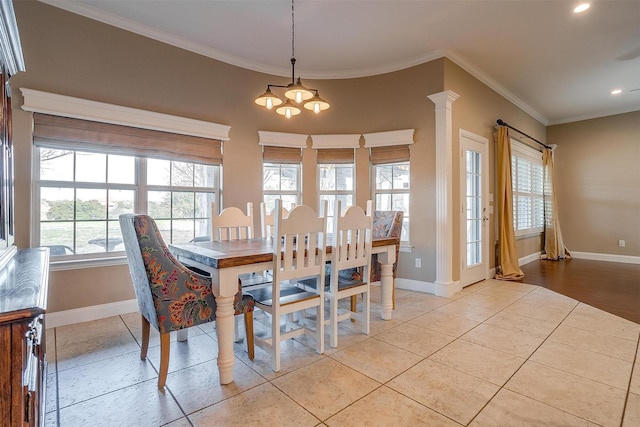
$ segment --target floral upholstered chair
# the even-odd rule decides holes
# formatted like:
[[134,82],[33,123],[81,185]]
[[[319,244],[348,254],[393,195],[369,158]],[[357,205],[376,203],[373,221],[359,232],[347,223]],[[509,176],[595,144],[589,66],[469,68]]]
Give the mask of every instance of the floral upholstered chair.
[[[164,242],[155,222],[150,216],[137,214],[122,214],[119,219],[132,280],[142,319],[141,359],[145,360],[149,342],[150,324],[160,333],[160,351],[161,357],[158,381],[158,388],[162,389],[165,385],[168,369],[170,350],[170,332],[187,328],[215,320],[216,312],[216,303],[212,290],[211,278],[186,268],[173,256]],[[254,299],[249,295],[242,295],[240,288],[234,302],[235,315],[244,314],[249,359],[253,359],[254,350],[253,333],[253,319]]]

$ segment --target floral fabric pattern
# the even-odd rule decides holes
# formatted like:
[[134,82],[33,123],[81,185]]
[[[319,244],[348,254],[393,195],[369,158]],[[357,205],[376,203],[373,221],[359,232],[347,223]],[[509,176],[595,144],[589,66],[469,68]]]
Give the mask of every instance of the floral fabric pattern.
[[[402,232],[403,212],[401,211],[374,211],[373,216],[373,221],[372,232],[374,237],[400,237]],[[370,283],[371,282],[381,281],[381,264],[379,263],[377,254],[372,254]],[[399,247],[399,243],[396,246],[396,261],[393,265],[393,277],[396,278],[397,262]]]
[[[161,333],[182,329],[215,320],[216,303],[212,290],[210,277],[191,270],[179,262],[168,249],[153,219],[146,215],[125,214],[119,217],[129,264],[141,314]],[[253,311],[254,301],[251,296],[242,294],[240,288],[234,303],[235,315]]]

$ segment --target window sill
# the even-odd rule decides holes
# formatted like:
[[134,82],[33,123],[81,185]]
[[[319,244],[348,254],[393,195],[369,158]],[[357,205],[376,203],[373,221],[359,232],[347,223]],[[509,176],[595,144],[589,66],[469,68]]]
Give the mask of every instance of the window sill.
[[127,259],[125,255],[122,256],[84,259],[79,259],[57,260],[50,258],[50,271],[59,271],[79,269],[102,267],[120,265],[127,265]]

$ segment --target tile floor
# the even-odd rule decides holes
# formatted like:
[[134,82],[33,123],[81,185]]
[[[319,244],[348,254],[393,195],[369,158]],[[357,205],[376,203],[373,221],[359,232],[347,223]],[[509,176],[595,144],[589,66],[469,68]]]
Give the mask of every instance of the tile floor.
[[[249,361],[243,343],[236,344],[235,382],[224,387],[219,384],[216,361],[217,345],[214,324],[192,328],[187,342],[172,341],[169,374],[164,392],[156,388],[159,359],[159,336],[153,334],[147,362],[139,360],[140,322],[136,313],[48,330],[47,426],[76,426],[340,426],[640,426],[640,354],[638,349],[640,326],[541,287],[524,284],[489,280],[468,288],[449,299],[397,289],[397,304],[391,321],[380,321],[379,286],[372,289],[373,308],[371,334],[361,335],[358,323],[343,324],[338,349],[327,348],[324,355],[316,354],[312,338],[304,337],[283,343],[282,372],[273,373],[269,354],[256,347],[255,361]],[[256,334],[266,333],[266,314],[256,313]]]

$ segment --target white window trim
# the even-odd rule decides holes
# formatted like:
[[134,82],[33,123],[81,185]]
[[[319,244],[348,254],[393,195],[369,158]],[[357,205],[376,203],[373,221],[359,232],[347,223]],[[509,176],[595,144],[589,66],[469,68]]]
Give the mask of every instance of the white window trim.
[[306,148],[308,135],[301,134],[287,133],[264,131],[258,130],[259,140],[259,145],[264,145],[280,147],[297,148]]
[[364,146],[368,148],[371,147],[377,147],[399,145],[410,145],[414,143],[413,138],[415,130],[413,129],[407,129],[403,130],[398,130],[363,134],[365,143]]
[[[45,92],[26,88],[20,88],[23,95],[24,101],[21,108],[26,111],[121,125],[133,127],[228,141],[229,139],[230,126],[188,118],[143,110],[79,98]],[[99,254],[95,258],[91,257],[79,260],[50,261],[50,267],[51,271],[100,267],[112,265],[121,265],[127,263],[126,256],[122,255],[112,256],[106,256]],[[34,246],[40,235],[32,229],[38,224],[39,212],[39,207],[30,209],[31,227],[31,237],[30,246]],[[35,184],[39,179],[36,168],[32,167],[32,206],[39,206],[39,195],[35,188]],[[32,166],[37,161],[38,150],[32,150]],[[222,189],[217,187],[218,198]]]
[[335,135],[311,135],[312,143],[312,148],[316,149],[339,148],[359,148],[361,134],[337,134]]
[[[375,210],[378,208],[375,206],[376,194],[379,193],[403,194],[405,193],[409,194],[409,198],[411,201],[411,187],[408,191],[403,189],[402,190],[398,189],[382,190],[378,191],[376,188],[376,166],[393,165],[407,163],[409,163],[409,167],[411,168],[410,162],[393,162],[395,163],[390,163],[374,165],[371,165],[370,171],[371,189],[371,196],[373,204],[373,209]],[[411,223],[409,219],[408,228],[407,239],[406,241],[400,240],[400,251],[405,252],[411,252],[412,246],[410,238],[411,230]]]

